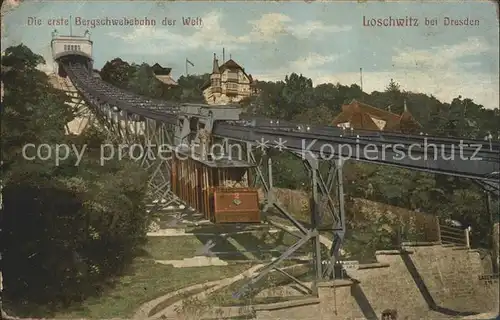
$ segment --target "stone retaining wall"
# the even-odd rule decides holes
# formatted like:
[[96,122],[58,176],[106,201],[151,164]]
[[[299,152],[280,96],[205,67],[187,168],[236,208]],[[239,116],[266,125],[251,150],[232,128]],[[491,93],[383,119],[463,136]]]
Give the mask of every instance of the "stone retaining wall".
[[[482,280],[478,278],[483,272],[479,255],[477,251],[436,245],[432,246],[412,247],[403,252],[397,251],[378,251],[376,255],[378,263],[347,272],[352,280],[338,280],[334,283],[322,285],[319,289],[320,304],[269,311],[257,311],[257,319],[292,319],[315,320],[375,319],[379,318],[384,309],[397,309],[399,319],[453,319],[462,312],[477,313],[488,312],[498,307],[498,278]],[[433,300],[436,305],[431,309]]]

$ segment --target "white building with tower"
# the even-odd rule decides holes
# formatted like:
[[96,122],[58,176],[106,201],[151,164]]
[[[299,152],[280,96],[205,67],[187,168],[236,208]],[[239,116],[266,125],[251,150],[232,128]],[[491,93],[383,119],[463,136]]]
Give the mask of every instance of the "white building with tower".
[[90,34],[87,30],[83,36],[76,36],[72,35],[68,36],[60,35],[58,33],[55,29],[52,34],[52,38],[51,45],[52,55],[54,63],[54,73],[58,75],[60,71],[58,60],[67,56],[80,56],[86,58],[89,64],[89,70],[93,70],[93,53],[92,51],[93,47],[93,43],[90,39]]
[[90,34],[87,30],[83,36],[68,35],[59,35],[55,29],[52,35],[51,47],[53,62],[54,74],[49,76],[51,82],[54,87],[65,92],[70,99],[69,106],[77,110],[77,117],[67,124],[66,128],[67,134],[79,135],[86,129],[91,122],[92,114],[69,78],[65,73],[63,69],[59,63],[66,57],[78,60],[86,63],[89,72],[94,73],[93,66],[93,43],[90,39]]

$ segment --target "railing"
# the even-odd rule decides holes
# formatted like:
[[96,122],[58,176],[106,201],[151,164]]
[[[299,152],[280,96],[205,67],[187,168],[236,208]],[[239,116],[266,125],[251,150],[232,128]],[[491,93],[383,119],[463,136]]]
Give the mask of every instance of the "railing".
[[403,242],[426,243],[440,242],[439,222],[436,216],[429,214],[404,210],[393,209],[397,211],[397,219],[399,223],[399,244]]
[[235,84],[230,84],[228,83],[226,87],[226,93],[229,93],[238,94],[238,86]]
[[462,228],[441,224],[439,225],[440,231],[441,244],[448,244],[460,246],[470,247],[470,240],[469,235],[470,231],[470,227],[464,229]]

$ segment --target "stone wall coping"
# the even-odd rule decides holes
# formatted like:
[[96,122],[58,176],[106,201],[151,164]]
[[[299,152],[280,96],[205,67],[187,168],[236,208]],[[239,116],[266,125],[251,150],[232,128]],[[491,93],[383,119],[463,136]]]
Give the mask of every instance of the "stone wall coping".
[[390,267],[390,264],[386,263],[385,263],[375,262],[377,263],[373,263],[361,264],[359,265],[358,270],[363,269],[368,269],[381,268]]
[[318,287],[322,287],[326,288],[331,287],[338,287],[351,286],[355,283],[353,280],[347,279],[336,279],[334,280],[326,281],[319,283],[318,282]]
[[413,247],[424,246],[440,246],[443,244],[439,241],[434,241],[436,242],[402,242],[402,245],[405,246]]
[[267,304],[261,304],[249,306],[255,311],[266,311],[291,308],[315,304],[319,304],[320,303],[320,299],[316,297],[311,297],[309,298],[308,298],[286,301]]
[[408,249],[403,249],[405,248],[398,250],[379,250],[375,252],[375,255],[397,255],[406,254],[410,254],[414,253],[414,250]]

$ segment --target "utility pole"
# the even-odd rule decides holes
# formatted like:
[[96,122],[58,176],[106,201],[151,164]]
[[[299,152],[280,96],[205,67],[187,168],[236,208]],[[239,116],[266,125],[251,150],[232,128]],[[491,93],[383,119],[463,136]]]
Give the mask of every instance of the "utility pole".
[[363,81],[362,68],[360,68],[360,86],[362,92],[363,90]]
[[72,35],[72,16],[70,15],[69,21],[70,35],[71,37]]

